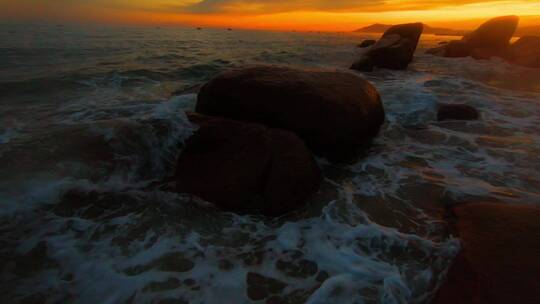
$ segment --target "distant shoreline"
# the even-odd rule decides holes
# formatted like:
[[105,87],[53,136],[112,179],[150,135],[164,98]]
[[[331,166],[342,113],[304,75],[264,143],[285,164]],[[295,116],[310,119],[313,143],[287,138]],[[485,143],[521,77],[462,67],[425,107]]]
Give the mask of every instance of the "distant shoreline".
[[[424,24],[424,34],[432,34],[438,36],[463,36],[471,31],[469,30],[453,29],[432,27],[428,25]],[[351,32],[367,33],[376,34],[380,34],[384,33],[384,32],[393,25],[385,24],[381,24],[377,23],[371,25],[354,30]],[[540,25],[535,26],[531,26],[519,27],[515,33],[515,37],[527,36],[531,35],[536,36],[540,36]]]

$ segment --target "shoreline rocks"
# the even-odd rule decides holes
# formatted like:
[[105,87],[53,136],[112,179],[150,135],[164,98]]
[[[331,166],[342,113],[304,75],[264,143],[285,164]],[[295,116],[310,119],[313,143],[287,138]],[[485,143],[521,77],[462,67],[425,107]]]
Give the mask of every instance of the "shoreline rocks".
[[301,70],[278,66],[255,66],[223,72],[201,87],[197,100],[196,111],[201,114],[224,117],[235,120],[262,124],[272,128],[278,128],[290,131],[298,135],[315,154],[333,161],[346,161],[356,156],[359,151],[370,143],[384,121],[385,113],[380,97],[376,89],[368,82],[354,73],[329,70]]
[[188,119],[200,128],[186,141],[185,146],[179,157],[175,177],[178,192],[193,194],[228,210],[248,213],[257,212],[270,216],[278,216],[303,207],[308,197],[318,190],[322,177],[319,169],[312,155],[300,138],[293,133],[282,130],[268,128],[259,124],[248,123],[193,113],[188,113]]
[[478,48],[502,49],[508,46],[517,28],[519,21],[519,17],[512,15],[508,16],[503,16],[490,19],[481,25],[476,30],[462,37],[462,41],[464,42],[473,49]]
[[279,216],[302,208],[313,193],[317,192],[322,181],[322,174],[311,152],[334,162],[350,161],[364,149],[378,132],[385,119],[384,109],[378,92],[369,82],[353,72],[321,69],[296,69],[280,66],[253,66],[222,72],[201,87],[197,96],[196,113],[187,113],[188,119],[199,128],[187,140],[177,160],[177,165],[174,178],[177,192],[192,194],[230,211],[244,213],[260,213],[267,216]]
[[475,120],[479,118],[479,114],[477,110],[473,107],[465,104],[443,104],[439,106],[437,117],[437,121],[452,120]]
[[470,56],[478,60],[486,60],[496,56],[504,59],[509,63],[532,68],[540,68],[540,36],[524,36],[511,45],[510,42],[517,28],[519,21],[518,16],[503,16],[488,20],[477,29],[467,35],[463,36],[461,40],[455,40],[438,47],[427,50],[426,53],[438,56],[454,58],[466,57]]
[[518,65],[526,67],[535,68],[540,68],[540,36],[526,36],[522,37],[510,46],[506,54],[505,59],[509,62]]
[[410,23],[397,25],[390,27],[374,45],[361,56],[362,57],[352,64],[351,69],[362,71],[372,71],[374,67],[402,70],[406,69],[413,58],[414,53],[417,47],[419,39],[423,31],[424,24],[420,23]]
[[426,53],[438,56],[455,58],[472,56],[476,59],[488,59],[494,56],[503,56],[510,45],[510,41],[517,28],[519,21],[519,17],[515,16],[502,16],[488,20],[472,32],[462,37],[462,40],[455,40],[441,46],[427,50]]
[[540,270],[540,207],[532,205],[515,205],[496,203],[470,203],[456,206],[452,210],[455,217],[455,231],[462,241],[462,251],[455,259],[447,275],[447,279],[438,291],[432,304],[469,303],[485,304],[511,303],[530,304],[537,303],[540,296],[540,281],[538,277]]

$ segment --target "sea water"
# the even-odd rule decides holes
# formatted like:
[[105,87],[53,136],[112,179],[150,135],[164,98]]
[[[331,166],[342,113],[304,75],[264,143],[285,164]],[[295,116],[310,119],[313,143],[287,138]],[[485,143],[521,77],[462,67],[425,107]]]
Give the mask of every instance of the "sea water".
[[[356,45],[364,39],[377,37],[358,33],[276,32],[170,27],[126,27],[0,24],[0,269],[0,297],[2,303],[429,303],[460,246],[447,227],[447,208],[459,202],[492,201],[507,203],[540,204],[540,70],[510,65],[499,59],[485,60],[439,58],[424,53],[425,49],[456,37],[422,36],[414,61],[406,71],[377,70],[360,75],[374,84],[381,94],[387,119],[370,149],[352,165],[333,165],[322,159],[317,160],[325,175],[323,186],[305,210],[276,219],[223,212],[206,201],[170,191],[170,179],[178,152],[195,129],[183,112],[194,109],[196,87],[223,70],[253,64],[276,64],[308,68],[347,69],[361,51]],[[480,120],[436,122],[437,105],[445,103],[466,103],[480,110]]]

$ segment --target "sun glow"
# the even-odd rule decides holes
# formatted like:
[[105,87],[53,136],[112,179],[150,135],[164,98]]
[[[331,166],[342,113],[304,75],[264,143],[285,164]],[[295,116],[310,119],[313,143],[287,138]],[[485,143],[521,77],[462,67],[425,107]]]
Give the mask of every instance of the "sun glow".
[[[336,5],[327,0],[291,1],[276,1],[268,4],[263,1],[228,0],[214,1],[198,1],[194,0],[180,1],[163,0],[159,1],[138,0],[129,2],[124,0],[95,0],[79,3],[63,0],[47,3],[35,0],[22,0],[18,2],[7,0],[0,0],[3,10],[0,14],[3,20],[28,20],[62,22],[92,22],[126,24],[161,25],[180,25],[285,30],[348,31],[373,23],[394,23],[420,21],[433,25],[466,29],[474,27],[486,19],[494,16],[513,14],[521,16],[521,25],[540,24],[540,1],[477,1],[471,0],[459,1],[412,1],[404,0],[382,1],[375,0],[365,1],[335,1]],[[365,3],[358,6],[352,2]]]

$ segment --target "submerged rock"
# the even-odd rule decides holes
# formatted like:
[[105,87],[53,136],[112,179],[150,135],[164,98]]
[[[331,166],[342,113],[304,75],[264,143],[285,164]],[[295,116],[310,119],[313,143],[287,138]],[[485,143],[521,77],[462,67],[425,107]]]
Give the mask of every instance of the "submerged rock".
[[437,121],[450,120],[474,120],[479,118],[479,114],[477,110],[473,107],[465,104],[444,104],[439,106],[437,117]]
[[187,141],[184,149],[179,157],[175,176],[179,192],[191,193],[228,210],[244,212],[259,212],[271,216],[277,216],[303,207],[308,197],[318,190],[321,180],[320,171],[311,154],[301,139],[294,134],[283,130],[268,128],[259,124],[247,123],[192,113],[188,115],[191,122],[200,127]]
[[462,251],[455,259],[448,273],[446,282],[443,283],[433,303],[437,304],[456,303],[473,303],[484,304],[511,303],[530,304],[537,303],[540,296],[540,281],[538,277],[540,270],[540,207],[532,205],[514,205],[491,203],[472,203],[455,207],[453,211],[456,217],[455,222],[455,231],[461,240],[462,246]]
[[358,46],[358,47],[363,48],[369,47],[375,44],[376,42],[376,40],[366,39],[367,40],[363,40]]
[[534,68],[540,68],[540,36],[524,36],[518,40],[510,46],[505,58],[511,63],[516,64],[522,66]]
[[439,56],[448,57],[466,57],[471,56],[477,59],[488,59],[495,56],[504,56],[508,49],[510,41],[517,28],[519,20],[518,16],[503,16],[488,20],[474,31],[464,36],[459,40],[451,41],[447,44],[426,51],[427,53]]
[[426,53],[445,57],[455,57],[453,58],[462,57],[466,57],[470,55],[471,51],[470,47],[465,42],[457,40],[449,42],[441,47],[439,47],[427,50]]
[[287,286],[287,284],[283,282],[273,278],[267,277],[257,273],[249,272],[246,277],[247,294],[250,300],[256,301],[268,298],[269,297],[274,294],[280,294]]
[[366,71],[371,71],[375,67],[403,70],[407,68],[412,59],[417,46],[418,42],[423,30],[423,23],[411,23],[409,24],[403,24],[390,27],[383,35],[367,52],[363,54],[361,58],[351,65],[351,69]]
[[384,120],[384,111],[379,94],[373,85],[354,73],[329,70],[302,70],[276,66],[256,66],[221,73],[202,87],[198,96],[196,111],[203,114],[220,116],[243,121],[260,123],[272,127],[292,131],[305,141],[308,147],[316,154],[334,161],[341,161],[350,159],[375,136]]

